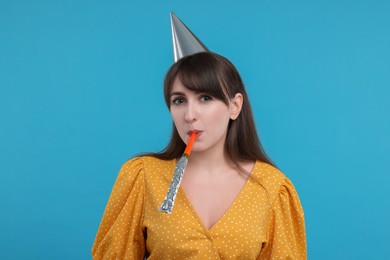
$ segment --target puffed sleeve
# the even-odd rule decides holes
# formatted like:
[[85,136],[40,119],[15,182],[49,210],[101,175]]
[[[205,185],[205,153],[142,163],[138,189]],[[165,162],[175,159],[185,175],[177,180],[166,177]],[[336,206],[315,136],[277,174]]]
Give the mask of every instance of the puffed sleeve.
[[94,244],[92,248],[92,253],[93,259],[143,259],[145,252],[145,241],[141,223],[143,218],[145,185],[144,184],[144,172],[141,158],[135,158],[124,164],[121,169],[114,185],[96,236]]
[[259,259],[307,259],[305,226],[303,210],[297,193],[292,183],[287,179],[285,179],[280,187],[279,191],[273,202],[272,209],[272,215],[270,219],[268,238],[268,242],[263,249]]

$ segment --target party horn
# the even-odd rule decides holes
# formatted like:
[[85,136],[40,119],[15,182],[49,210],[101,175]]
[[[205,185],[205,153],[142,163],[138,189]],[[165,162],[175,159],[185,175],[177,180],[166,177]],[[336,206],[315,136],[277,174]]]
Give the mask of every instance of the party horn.
[[190,154],[192,147],[196,137],[196,132],[192,132],[190,139],[186,148],[182,156],[177,163],[176,166],[173,177],[166,196],[164,200],[159,209],[159,211],[166,213],[171,214],[174,204],[177,193],[184,174],[186,168],[188,163],[188,158]]

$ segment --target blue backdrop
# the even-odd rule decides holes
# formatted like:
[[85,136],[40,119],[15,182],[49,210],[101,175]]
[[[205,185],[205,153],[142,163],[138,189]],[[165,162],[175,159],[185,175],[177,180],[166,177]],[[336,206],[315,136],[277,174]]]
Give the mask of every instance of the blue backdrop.
[[240,1],[104,1],[12,1],[0,0],[0,259],[89,259],[91,247],[106,203],[120,166],[129,158],[142,151],[158,151],[164,147],[170,134],[171,120],[162,98],[162,80],[173,59],[171,42],[169,12],[173,10],[210,49],[229,58],[240,71],[248,89],[262,142],[272,158],[297,187],[305,211],[309,259],[384,259],[388,254],[390,199],[388,195],[390,144],[390,1],[337,0],[297,1],[280,0]]

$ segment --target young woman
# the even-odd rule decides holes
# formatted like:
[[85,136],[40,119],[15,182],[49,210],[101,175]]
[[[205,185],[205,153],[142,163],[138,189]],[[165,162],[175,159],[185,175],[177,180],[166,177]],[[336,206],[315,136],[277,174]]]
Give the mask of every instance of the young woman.
[[[124,164],[114,186],[96,237],[92,252],[94,259],[293,259],[306,259],[306,244],[303,211],[297,194],[291,182],[270,161],[262,148],[257,135],[249,101],[243,84],[239,74],[231,62],[219,55],[209,52],[203,52],[182,58],[169,69],[164,82],[164,95],[174,123],[172,137],[166,149],[162,153],[144,155],[133,159]],[[177,159],[181,157],[192,132],[197,134],[183,179],[177,195],[172,214],[161,213],[158,209],[164,199],[172,178]]]

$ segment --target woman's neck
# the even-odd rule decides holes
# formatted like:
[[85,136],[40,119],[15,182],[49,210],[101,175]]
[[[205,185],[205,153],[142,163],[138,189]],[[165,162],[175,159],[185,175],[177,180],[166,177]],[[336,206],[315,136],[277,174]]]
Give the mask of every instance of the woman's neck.
[[223,150],[218,152],[214,150],[210,150],[212,151],[192,152],[189,159],[188,167],[198,172],[202,172],[207,174],[211,174],[222,171],[229,168],[229,169],[236,168],[235,164]]

